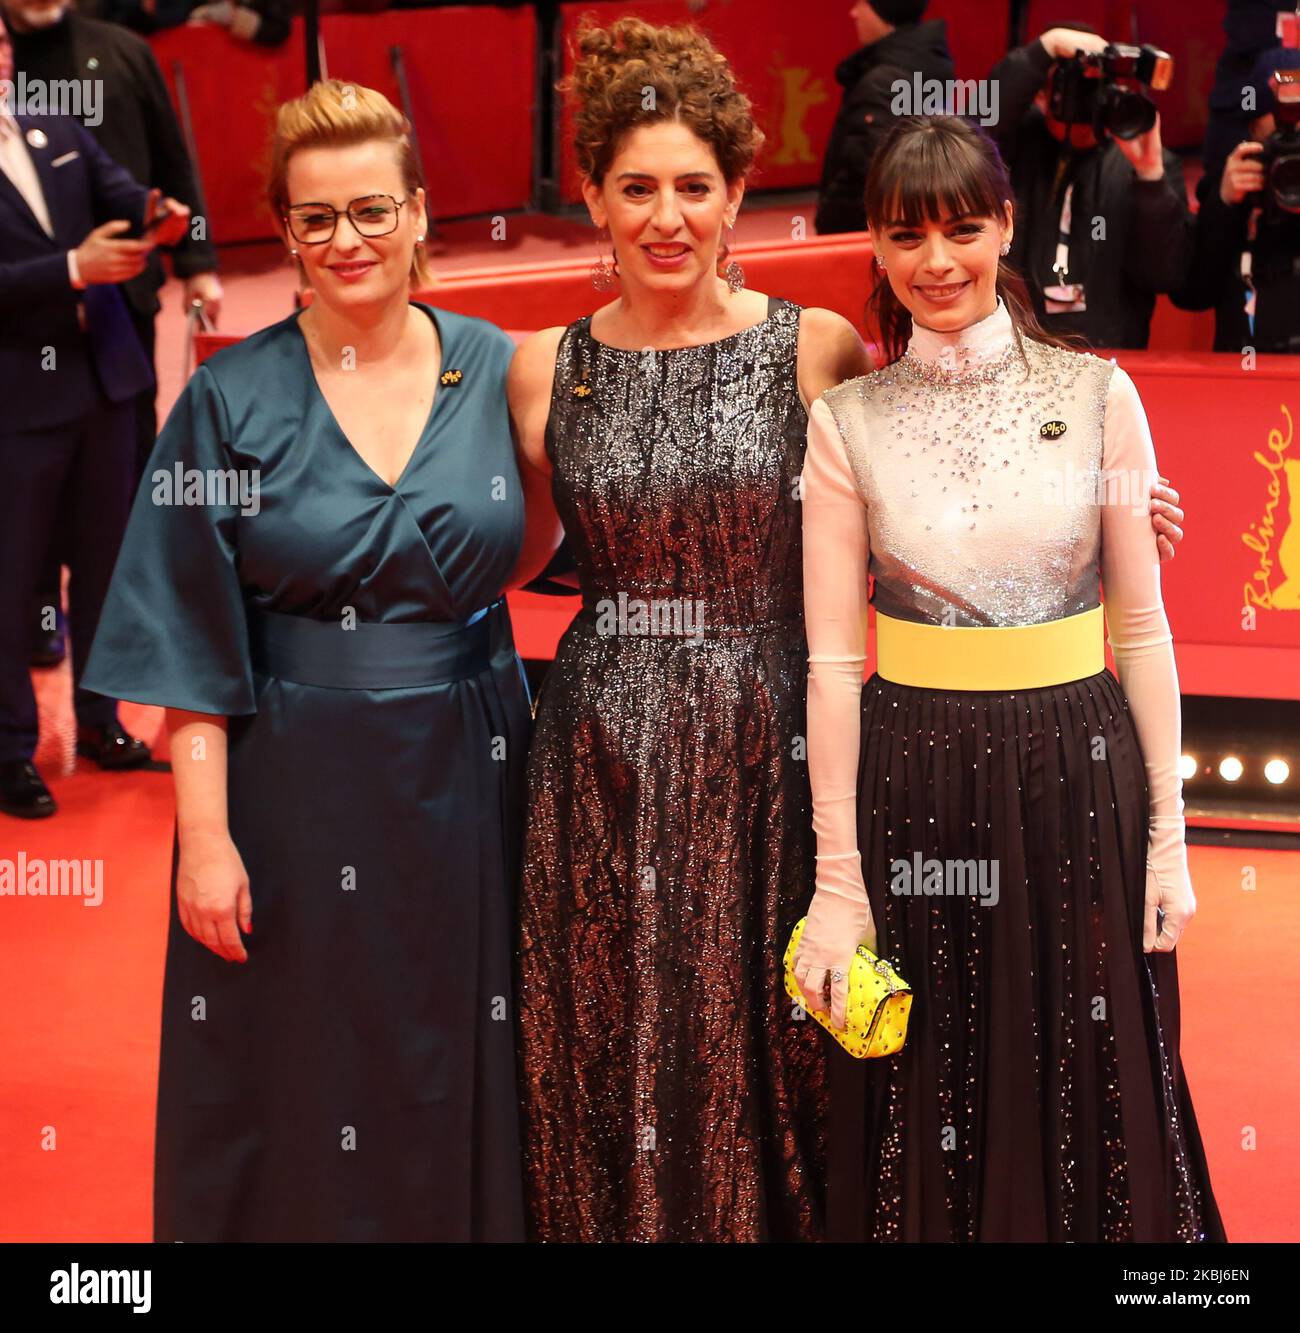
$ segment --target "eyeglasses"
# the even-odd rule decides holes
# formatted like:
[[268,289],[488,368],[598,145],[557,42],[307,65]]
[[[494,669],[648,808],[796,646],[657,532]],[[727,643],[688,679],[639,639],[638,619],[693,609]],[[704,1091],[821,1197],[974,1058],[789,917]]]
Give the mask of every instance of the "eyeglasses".
[[[391,234],[396,230],[400,207],[409,200],[397,200],[385,193],[359,197],[347,204],[346,213],[356,230],[362,237],[373,238]],[[339,216],[338,211],[328,204],[312,202],[291,206],[285,215],[291,234],[302,244],[321,244],[330,241],[334,236]]]

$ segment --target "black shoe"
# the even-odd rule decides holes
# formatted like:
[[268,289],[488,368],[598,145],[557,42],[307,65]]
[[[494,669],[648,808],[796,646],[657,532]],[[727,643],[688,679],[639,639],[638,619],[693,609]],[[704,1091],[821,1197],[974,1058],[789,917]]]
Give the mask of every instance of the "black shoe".
[[41,818],[54,814],[57,808],[55,801],[32,763],[28,760],[0,761],[0,810],[17,817],[30,819]]
[[66,638],[63,630],[59,628],[39,636],[34,646],[29,660],[32,667],[45,668],[61,665],[66,656]]
[[113,771],[134,769],[148,764],[151,759],[150,749],[143,741],[130,735],[116,721],[102,728],[78,728],[76,750],[78,755],[88,757],[102,769]]

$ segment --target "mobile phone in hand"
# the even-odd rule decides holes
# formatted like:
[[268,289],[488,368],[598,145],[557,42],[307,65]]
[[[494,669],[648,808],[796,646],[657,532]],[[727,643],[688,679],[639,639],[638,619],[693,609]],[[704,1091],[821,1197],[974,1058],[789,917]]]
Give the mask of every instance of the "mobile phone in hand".
[[168,207],[161,207],[150,220],[144,224],[141,234],[141,240],[155,231],[172,216],[172,210]]

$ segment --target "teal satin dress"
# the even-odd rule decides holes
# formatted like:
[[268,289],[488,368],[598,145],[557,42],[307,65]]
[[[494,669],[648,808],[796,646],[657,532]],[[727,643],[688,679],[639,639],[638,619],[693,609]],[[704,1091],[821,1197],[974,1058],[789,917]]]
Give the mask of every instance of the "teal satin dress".
[[517,1240],[523,1232],[511,969],[525,754],[531,707],[501,590],[521,547],[524,514],[504,395],[512,341],[490,323],[421,305],[441,334],[443,372],[420,443],[394,487],[381,480],[348,443],[319,389],[296,315],[218,353],[195,371],[161,433],[136,501],[84,680],[87,687],[116,698],[228,716],[229,828],[249,875],[254,914],[246,964],[226,963],[180,927],[173,889],[164,986],[156,1152],[156,1240]]

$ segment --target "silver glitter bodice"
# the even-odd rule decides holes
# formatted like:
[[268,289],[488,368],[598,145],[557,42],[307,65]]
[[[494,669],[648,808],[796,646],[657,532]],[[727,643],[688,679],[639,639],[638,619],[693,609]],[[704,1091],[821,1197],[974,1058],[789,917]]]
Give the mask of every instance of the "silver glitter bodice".
[[801,637],[801,516],[797,485],[806,440],[807,416],[795,383],[800,307],[771,297],[766,319],[727,338],[697,346],[645,351],[613,348],[590,337],[590,316],[569,325],[559,345],[546,447],[553,466],[553,496],[577,567],[584,607],[626,599],[680,598],[696,607],[706,633],[795,620]]
[[1106,394],[1114,362],[1017,337],[1001,300],[993,315],[952,335],[916,327],[905,355],[885,368],[839,385],[824,395],[843,440],[855,480],[867,508],[874,607],[894,618],[947,625],[1019,625],[1053,620],[1089,609],[1099,604],[1100,509],[1097,502],[1102,463]]

